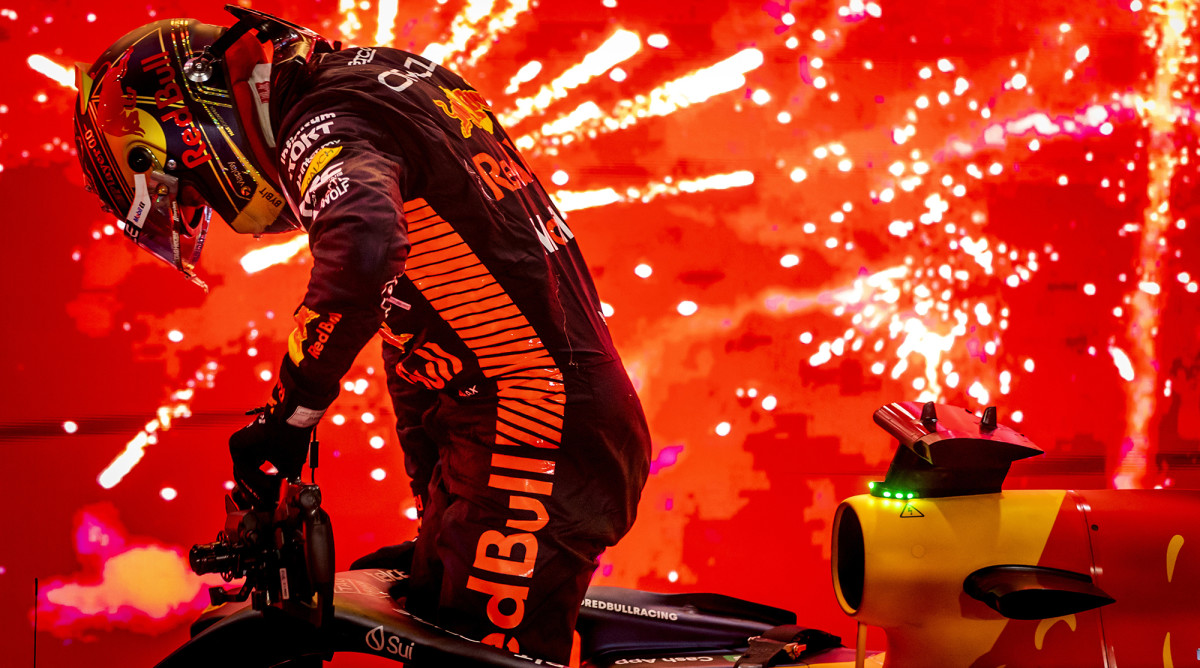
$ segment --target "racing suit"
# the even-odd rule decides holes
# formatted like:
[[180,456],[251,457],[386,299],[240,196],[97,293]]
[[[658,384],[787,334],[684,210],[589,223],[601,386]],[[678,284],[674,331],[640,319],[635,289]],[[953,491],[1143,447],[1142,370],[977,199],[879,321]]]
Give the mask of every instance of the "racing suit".
[[354,48],[300,58],[277,58],[270,79],[270,115],[286,197],[309,233],[314,266],[276,389],[289,424],[311,427],[336,397],[341,379],[371,335],[380,333],[405,464],[423,514],[412,571],[408,606],[415,614],[459,633],[519,653],[566,662],[576,617],[599,553],[629,531],[648,471],[649,439],[643,412],[603,320],[595,288],[571,230],[492,113],[485,98],[455,74],[415,54],[382,48]]

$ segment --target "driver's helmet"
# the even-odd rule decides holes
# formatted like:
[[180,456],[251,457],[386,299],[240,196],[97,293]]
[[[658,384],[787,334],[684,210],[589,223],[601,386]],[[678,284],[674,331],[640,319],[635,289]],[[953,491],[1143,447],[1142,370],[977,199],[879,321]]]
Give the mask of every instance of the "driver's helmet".
[[188,19],[173,19],[150,23],[123,36],[90,66],[77,66],[78,100],[75,116],[75,139],[89,189],[99,194],[105,209],[121,219],[124,233],[138,245],[180,270],[192,281],[204,287],[195,271],[213,210],[237,232],[255,234],[287,231],[298,227],[281,194],[277,173],[266,148],[274,142],[263,134],[257,115],[266,113],[268,57],[258,39],[245,32],[199,77],[194,72],[197,59],[228,29]]

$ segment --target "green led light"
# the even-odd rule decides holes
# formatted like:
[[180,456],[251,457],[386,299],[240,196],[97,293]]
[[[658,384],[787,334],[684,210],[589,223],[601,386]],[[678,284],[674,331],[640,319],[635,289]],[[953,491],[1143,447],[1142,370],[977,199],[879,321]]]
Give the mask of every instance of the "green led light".
[[868,487],[871,491],[872,490],[875,488],[876,484],[874,481],[872,481],[868,483]]
[[914,498],[914,494],[912,493],[908,493],[907,496],[908,499],[910,499]]
[[886,497],[890,498],[891,496],[891,492],[889,491],[884,491],[883,494]]

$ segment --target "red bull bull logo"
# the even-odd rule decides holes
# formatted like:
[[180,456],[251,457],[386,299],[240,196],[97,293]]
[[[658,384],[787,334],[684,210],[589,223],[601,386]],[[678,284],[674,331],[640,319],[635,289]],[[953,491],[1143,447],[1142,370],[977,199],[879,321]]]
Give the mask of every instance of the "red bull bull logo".
[[105,133],[119,137],[134,136],[140,137],[145,133],[140,125],[134,92],[122,89],[122,78],[126,72],[128,56],[100,68],[98,74],[99,80],[95,80],[82,69],[78,71],[77,87],[80,91],[80,113],[76,122],[76,139],[81,155],[86,156],[82,162],[92,184],[100,192],[108,195],[107,205],[117,210],[124,209],[131,193],[121,174],[112,162],[110,145]]
[[[289,356],[295,364],[299,365],[305,357],[305,353],[315,359],[319,358],[335,327],[342,317],[340,313],[330,313],[325,316],[307,307],[302,305],[295,315],[296,329],[290,334],[288,342]],[[314,339],[306,348],[304,344],[309,341],[310,324],[324,317],[325,319],[312,328]]]
[[95,93],[97,122],[107,134],[123,137],[133,135],[139,137],[144,135],[136,107],[136,90],[122,87],[122,80],[127,73],[129,54],[127,54],[112,64],[101,77]]
[[295,315],[296,327],[289,336],[288,343],[289,356],[295,364],[299,365],[304,358],[304,350],[303,345],[308,337],[308,327],[311,322],[319,318],[320,314],[302,305]]
[[493,122],[486,112],[490,110],[490,106],[478,91],[467,89],[457,89],[451,90],[443,87],[439,87],[447,97],[447,103],[437,100],[433,101],[444,113],[460,122],[460,130],[463,138],[470,138],[474,127],[485,129],[489,133],[493,133]]

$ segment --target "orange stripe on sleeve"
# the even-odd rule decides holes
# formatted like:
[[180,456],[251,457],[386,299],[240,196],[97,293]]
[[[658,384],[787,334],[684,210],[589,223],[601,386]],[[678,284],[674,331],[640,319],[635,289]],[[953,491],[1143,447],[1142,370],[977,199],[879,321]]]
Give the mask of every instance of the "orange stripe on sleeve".
[[550,429],[548,433],[557,438],[561,436],[563,421],[563,414],[561,410],[555,410],[555,405],[551,403],[546,410],[537,409],[527,404],[510,400],[505,402],[506,397],[501,397],[499,404],[499,410],[506,411],[506,417],[510,416],[515,419],[508,420],[518,426],[523,426],[522,420],[536,425],[541,429]]
[[514,428],[498,420],[496,425],[496,429],[498,436],[502,434],[510,444],[519,446],[532,447],[547,449],[558,449],[559,445],[523,431]]
[[548,460],[532,459],[524,457],[511,456],[493,452],[491,459],[491,465],[497,468],[553,475],[555,471],[555,462]]
[[475,350],[505,343],[517,340],[532,340],[531,344],[536,345],[540,345],[535,331],[531,327],[526,326],[514,328],[494,334],[471,340],[466,342],[468,346]]
[[403,202],[403,208],[406,213],[424,207],[428,206],[427,201],[423,198],[414,198],[414,199]]
[[551,387],[548,385],[542,388],[515,388],[503,391],[503,397],[538,404],[547,404],[556,408],[547,407],[546,409],[558,414],[562,413],[565,402],[564,393],[560,390]]
[[[481,367],[490,370],[497,370],[497,374],[510,375],[533,376],[546,382],[552,382],[557,377],[557,382],[561,383],[561,374],[554,377],[547,377],[535,371],[546,368],[554,369],[554,360],[540,348],[528,352],[502,355],[480,359]],[[534,382],[527,385],[533,386]]]
[[431,251],[426,253],[415,253],[409,256],[406,271],[415,270],[440,264],[451,263],[447,268],[458,268],[477,263],[477,259],[466,245],[460,242],[450,247]]
[[477,356],[482,357],[501,355],[520,355],[528,352],[532,350],[541,350],[540,341],[525,339],[502,343],[498,343],[490,346],[474,346],[474,351]]
[[544,399],[533,401],[521,401],[506,395],[502,398],[508,399],[510,404],[515,403],[520,403],[523,407],[522,412],[533,417],[552,424],[556,421],[560,426],[565,411],[562,403],[550,401]]
[[514,313],[508,313],[502,316],[498,316],[496,320],[487,321],[466,327],[455,327],[455,331],[464,339],[482,337],[498,331],[529,325],[520,311]]
[[[507,295],[501,289],[497,295],[486,295],[476,300],[456,305],[449,298],[443,302],[452,302],[440,307],[436,307],[444,319],[448,321],[453,321],[468,315],[490,312],[494,310],[514,305]],[[470,295],[464,296],[469,299]]]
[[418,286],[422,293],[431,302],[459,292],[488,290],[494,285],[498,286],[490,275],[484,271],[484,273],[466,277],[459,280],[447,281],[435,286],[423,287]]
[[504,304],[512,303],[502,288],[492,280],[484,285],[473,289],[459,285],[448,286],[442,290],[442,296],[437,297],[427,294],[426,296],[434,307],[448,319],[455,317],[454,309],[467,308],[477,304],[482,304],[487,300],[501,299],[502,301],[486,305],[479,309],[471,310],[485,310]]
[[412,268],[412,274],[406,266],[406,274],[415,280],[459,271],[479,267],[477,258],[468,252],[466,256],[452,257],[446,260]]
[[493,488],[536,495],[546,496],[550,496],[553,488],[552,483],[548,482],[531,480],[506,476],[493,475],[490,476],[488,485]]
[[453,233],[449,226],[435,225],[431,225],[417,229],[410,229],[408,234],[409,242],[415,248],[443,240],[461,241],[459,235]]
[[556,427],[532,419],[527,416],[513,411],[511,404],[506,406],[509,402],[500,401],[499,419],[518,429],[526,431],[534,435],[556,443],[561,439],[561,419]]
[[409,275],[415,286],[423,293],[428,289],[436,288],[454,282],[479,276],[490,276],[490,274],[482,264],[474,264],[466,267],[445,272],[420,272],[415,276]]
[[440,224],[444,224],[444,220],[437,215],[432,208],[427,207],[415,211],[410,214],[405,214],[405,224],[409,232],[423,230]]
[[498,430],[496,436],[496,445],[521,446],[526,445],[526,444],[513,440]]
[[458,319],[450,325],[457,331],[467,328],[475,327],[497,322],[511,317],[520,316],[524,319],[519,310],[514,306],[509,306],[485,313],[470,315]]

